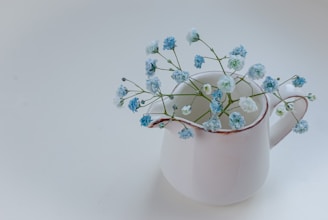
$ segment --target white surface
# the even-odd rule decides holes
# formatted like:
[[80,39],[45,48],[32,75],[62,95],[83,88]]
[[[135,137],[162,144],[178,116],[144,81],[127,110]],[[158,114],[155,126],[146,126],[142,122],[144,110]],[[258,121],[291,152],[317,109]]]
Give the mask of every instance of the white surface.
[[[224,1],[137,1],[63,0],[55,1],[29,0],[1,0],[0,5],[0,215],[0,220],[44,220],[59,219],[63,220],[106,219],[142,220],[151,219],[237,219],[247,220],[328,219],[327,209],[328,183],[328,150],[326,142],[327,122],[326,111],[328,102],[325,90],[327,77],[328,2],[324,1],[268,1],[264,2]],[[227,207],[212,207],[193,202],[177,194],[161,175],[159,168],[160,147],[162,135],[162,130],[139,128],[139,114],[133,114],[126,109],[117,109],[112,103],[112,98],[123,74],[142,83],[144,79],[145,46],[153,39],[161,40],[172,34],[178,39],[179,48],[188,57],[187,49],[193,50],[185,41],[185,36],[191,27],[196,27],[208,42],[226,53],[234,46],[242,44],[248,49],[247,65],[257,62],[265,64],[269,72],[282,77],[297,73],[306,77],[308,81],[306,89],[318,95],[318,101],[312,104],[306,117],[310,124],[310,131],[302,136],[291,134],[272,150],[269,176],[265,184],[255,197],[243,203]]]

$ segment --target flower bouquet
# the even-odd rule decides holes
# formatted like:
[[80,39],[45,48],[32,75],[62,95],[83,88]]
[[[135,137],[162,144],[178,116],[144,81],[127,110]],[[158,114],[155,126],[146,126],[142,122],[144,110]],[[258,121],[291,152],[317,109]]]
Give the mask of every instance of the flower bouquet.
[[[278,116],[282,116],[287,112],[295,116],[295,124],[293,131],[300,134],[308,131],[308,123],[305,119],[298,120],[294,113],[294,104],[301,98],[285,99],[281,98],[280,87],[286,84],[290,84],[295,87],[302,87],[306,83],[306,79],[298,75],[294,75],[283,81],[279,78],[268,75],[265,67],[262,63],[257,63],[244,70],[244,66],[247,53],[246,49],[241,45],[236,47],[227,55],[221,56],[206,42],[205,42],[196,29],[192,29],[187,35],[187,40],[190,44],[199,43],[204,45],[209,51],[209,55],[202,55],[196,54],[193,61],[195,69],[201,69],[208,61],[218,62],[219,70],[223,75],[213,82],[201,81],[196,77],[181,67],[176,48],[176,39],[171,36],[164,39],[161,51],[158,41],[152,41],[146,48],[147,55],[157,56],[157,58],[148,58],[145,63],[146,80],[144,87],[130,80],[126,77],[122,78],[122,83],[118,88],[116,92],[115,104],[119,107],[123,106],[127,103],[128,108],[134,113],[143,108],[147,109],[140,119],[141,126],[147,127],[160,115],[165,116],[168,120],[158,122],[158,127],[163,128],[173,121],[177,121],[181,117],[187,118],[192,114],[198,99],[202,99],[203,110],[195,112],[199,115],[193,117],[192,122],[197,124],[204,130],[210,132],[219,132],[222,130],[239,130],[252,123],[252,121],[247,121],[245,115],[260,111],[254,98],[270,94],[282,102],[277,106],[275,111]],[[169,72],[172,79],[178,85],[183,84],[189,88],[187,92],[177,93],[174,89],[167,93],[161,90],[161,81],[158,75],[159,71],[164,71]],[[183,139],[188,139],[194,136],[194,131],[192,127],[180,120],[181,124],[181,129],[178,133],[179,137]],[[242,94],[235,95],[235,89],[242,84],[249,88],[249,92]],[[161,102],[162,107],[160,112],[150,112],[149,108],[152,104]],[[174,103],[175,99],[188,96],[188,102],[181,106]],[[254,91],[251,84],[254,81],[261,85],[261,91]],[[317,98],[311,92],[303,97],[310,101],[314,101]],[[172,59],[168,58],[165,52],[171,53]],[[162,59],[164,64],[159,65],[158,59]],[[167,100],[171,101],[169,106]]]

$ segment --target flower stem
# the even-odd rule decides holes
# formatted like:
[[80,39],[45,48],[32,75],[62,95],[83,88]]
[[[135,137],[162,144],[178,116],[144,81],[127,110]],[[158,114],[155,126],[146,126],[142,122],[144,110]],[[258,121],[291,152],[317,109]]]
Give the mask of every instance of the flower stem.
[[207,110],[206,112],[201,115],[196,119],[193,121],[196,123],[202,118],[210,112],[210,110]]
[[180,70],[182,70],[181,65],[180,65],[178,57],[174,48],[173,47],[173,52],[175,56],[179,69]]
[[222,64],[221,60],[216,53],[213,48],[209,46],[206,42],[201,39],[198,39],[206,46],[207,46],[214,55],[216,58],[216,59],[219,63],[222,70],[225,76],[226,75],[227,75]]
[[170,64],[172,65],[177,69],[181,70],[181,68],[173,63],[170,59],[166,58],[164,55],[159,52],[157,53]]

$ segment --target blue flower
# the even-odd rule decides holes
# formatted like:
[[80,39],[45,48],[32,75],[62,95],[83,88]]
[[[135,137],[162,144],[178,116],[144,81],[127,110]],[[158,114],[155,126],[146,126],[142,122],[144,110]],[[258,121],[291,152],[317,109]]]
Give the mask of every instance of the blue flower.
[[178,133],[180,138],[184,139],[188,139],[194,136],[194,133],[192,129],[190,128],[185,127],[180,131]]
[[269,76],[268,75],[264,81],[263,80],[262,88],[263,88],[265,92],[270,93],[272,93],[278,90],[279,85],[277,80]]
[[177,83],[181,83],[187,80],[188,78],[189,80],[189,73],[185,71],[177,70],[173,72],[171,76],[171,78],[175,80]]
[[298,76],[296,76],[296,77],[292,82],[295,87],[301,87],[306,83],[306,79],[302,77]]
[[158,77],[154,76],[155,77],[149,77],[146,81],[146,86],[149,91],[153,94],[155,94],[159,92],[160,90],[161,83]]
[[238,71],[242,69],[244,65],[244,57],[243,57],[239,55],[232,55],[229,57],[228,64],[228,68],[230,69],[234,69],[232,70]]
[[117,89],[116,93],[119,98],[123,98],[126,94],[127,96],[128,91],[126,87],[122,85],[119,85],[121,86]]
[[232,93],[235,88],[235,83],[234,79],[230,76],[223,76],[218,82],[217,84],[219,89],[223,92],[226,93]]
[[202,65],[205,61],[204,57],[200,56],[201,55],[196,55],[194,59],[194,66],[197,68],[201,68]]
[[230,55],[239,55],[245,58],[247,53],[247,52],[243,46],[241,44],[239,47],[235,47],[230,53]]
[[157,60],[155,59],[148,58],[150,59],[146,60],[145,67],[146,71],[146,75],[149,77],[153,76],[156,70],[157,66],[156,64]]
[[222,126],[221,127],[221,122],[217,116],[213,117],[212,117],[207,121],[202,124],[205,130],[208,131],[214,132],[219,130]]
[[152,41],[146,48],[146,53],[149,54],[153,54],[158,53],[159,49],[158,45],[158,41]]
[[166,50],[172,50],[177,46],[175,45],[176,41],[175,38],[171,36],[172,37],[168,37],[164,40],[163,49]]
[[220,102],[214,99],[213,99],[210,104],[209,107],[210,105],[210,109],[212,113],[212,114],[216,115],[222,111],[222,106]]
[[255,80],[262,79],[264,76],[266,72],[265,67],[265,66],[259,63],[257,64],[255,64],[250,67],[247,73],[247,74],[251,79]]
[[239,113],[238,112],[234,112],[229,115],[229,124],[232,129],[240,129],[245,126],[245,120],[243,116]]
[[140,103],[139,98],[135,97],[134,98],[130,100],[128,105],[129,109],[133,112],[137,112],[137,110],[140,106]]
[[212,94],[211,94],[213,99],[217,100],[215,101],[220,101],[223,95],[222,91],[219,89],[215,89],[217,90],[214,90]]
[[308,122],[305,120],[300,120],[295,126],[293,129],[294,132],[297,133],[301,134],[308,131]]
[[198,42],[196,41],[200,40],[199,34],[198,33],[196,29],[195,28],[191,29],[190,33],[189,31],[186,38],[189,43],[190,44],[194,42]]
[[141,126],[147,127],[150,123],[152,120],[150,115],[149,114],[145,114],[140,120]]
[[164,122],[160,122],[158,125],[159,128],[164,128],[165,127],[165,123]]

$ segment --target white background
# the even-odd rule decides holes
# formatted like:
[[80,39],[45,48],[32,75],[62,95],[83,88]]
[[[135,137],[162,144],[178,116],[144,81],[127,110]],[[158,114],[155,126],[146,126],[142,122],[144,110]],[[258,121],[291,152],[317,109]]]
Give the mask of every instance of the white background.
[[[304,1],[216,1],[212,0],[196,1],[151,0],[135,1],[65,0],[0,0],[0,220],[7,220],[59,220],[116,219],[133,220],[182,219],[287,220],[328,219],[327,206],[328,167],[327,124],[327,76],[328,2],[324,0]],[[223,54],[242,43],[248,51],[246,68],[256,62],[264,63],[269,74],[286,78],[296,73],[306,77],[308,82],[304,89],[317,95],[318,101],[311,103],[306,119],[310,124],[310,131],[303,135],[291,133],[271,151],[270,171],[266,183],[254,197],[242,203],[226,207],[207,206],[190,200],[177,193],[161,175],[159,164],[162,130],[141,128],[139,124],[140,113],[133,114],[127,109],[117,109],[112,102],[121,77],[125,76],[142,84],[145,80],[144,63],[146,58],[145,47],[152,40],[161,40],[172,35],[177,39],[178,53],[185,58],[184,63],[191,61],[199,46],[189,46],[185,39],[186,34],[192,27],[196,27],[204,39]],[[163,88],[170,89],[174,82],[163,80]],[[218,67],[209,63],[207,67],[214,69]],[[186,67],[192,67],[191,62]]]

